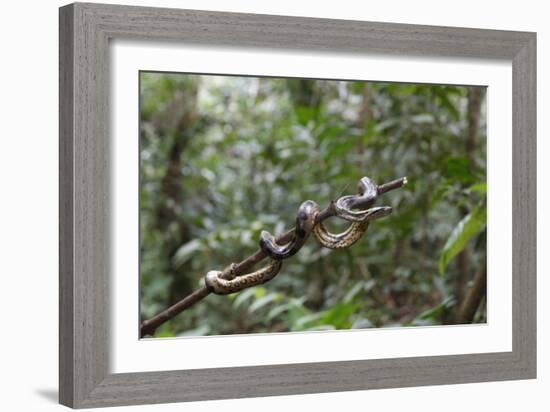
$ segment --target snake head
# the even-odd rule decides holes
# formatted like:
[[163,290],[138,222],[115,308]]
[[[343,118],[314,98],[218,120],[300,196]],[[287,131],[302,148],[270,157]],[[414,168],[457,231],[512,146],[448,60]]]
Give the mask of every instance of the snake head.
[[366,221],[370,221],[382,218],[391,214],[393,209],[391,208],[393,207],[382,206],[384,207],[374,207],[367,210],[366,213],[365,219]]
[[363,198],[366,201],[375,200],[378,195],[378,186],[369,178],[366,176],[361,178],[358,184],[357,192],[359,196]]
[[335,204],[338,211],[345,215],[349,216],[351,221],[361,221],[364,215],[364,210],[357,212],[352,211],[352,209],[364,209],[372,206],[378,196],[378,186],[369,178],[365,176],[359,181],[356,195],[343,196],[338,199]]
[[307,200],[302,203],[298,211],[296,219],[296,234],[301,237],[306,237],[311,231],[315,225],[315,217],[320,211],[319,207],[317,203],[311,200]]
[[315,225],[315,218],[320,209],[314,201],[308,200],[301,204],[296,219],[296,226],[291,240],[284,245],[277,244],[275,237],[265,230],[260,233],[260,247],[264,253],[276,260],[285,259],[296,254],[303,245]]

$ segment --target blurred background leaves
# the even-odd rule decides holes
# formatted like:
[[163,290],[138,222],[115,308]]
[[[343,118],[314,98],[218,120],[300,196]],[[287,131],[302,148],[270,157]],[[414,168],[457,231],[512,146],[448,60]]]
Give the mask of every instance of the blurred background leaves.
[[[410,184],[381,197],[376,204],[393,206],[394,214],[372,224],[364,238],[350,249],[333,251],[321,248],[311,238],[297,256],[285,262],[280,274],[270,283],[228,296],[212,295],[160,327],[154,336],[161,337],[450,324],[487,321],[485,295],[472,304],[466,297],[474,287],[484,287],[486,244],[486,160],[485,89],[481,87],[193,75],[141,72],[140,81],[140,319],[147,319],[200,287],[205,272],[242,260],[256,250],[261,229],[278,234],[292,226],[299,204],[309,198],[323,205],[344,193],[353,193],[360,177],[367,175],[380,184],[406,175]],[[347,223],[332,219],[328,226],[333,230],[343,229]]]

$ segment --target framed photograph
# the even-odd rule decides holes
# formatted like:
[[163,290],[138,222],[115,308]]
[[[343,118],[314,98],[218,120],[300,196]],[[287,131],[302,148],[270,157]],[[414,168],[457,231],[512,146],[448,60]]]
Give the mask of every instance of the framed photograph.
[[535,33],[76,3],[60,8],[60,403],[75,408],[220,399],[533,378],[536,374],[536,129],[536,37]]

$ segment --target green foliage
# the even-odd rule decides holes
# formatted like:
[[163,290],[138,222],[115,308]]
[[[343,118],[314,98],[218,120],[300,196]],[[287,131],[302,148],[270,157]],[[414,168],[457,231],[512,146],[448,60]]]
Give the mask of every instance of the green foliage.
[[467,158],[463,157],[452,157],[446,160],[446,168],[445,166],[446,177],[454,180],[464,184],[469,183],[474,179],[470,171],[469,166],[469,162]]
[[486,215],[487,213],[485,204],[480,204],[474,208],[474,210],[462,219],[453,230],[444,246],[439,262],[439,270],[440,274],[444,274],[450,261],[464,249],[469,241],[475,236],[479,234],[486,226]]
[[[280,274],[267,284],[227,296],[210,296],[159,328],[156,337],[276,332],[438,324],[451,321],[456,310],[455,295],[468,279],[452,261],[458,252],[467,250],[472,268],[479,264],[486,252],[483,237],[478,235],[484,224],[486,213],[481,205],[486,195],[486,155],[484,109],[482,110],[476,150],[468,150],[468,87],[448,86],[152,73],[140,73],[141,114],[140,119],[140,271],[141,319],[149,318],[202,285],[204,274],[241,260],[257,250],[259,234],[264,228],[277,235],[292,226],[299,203],[309,198],[323,205],[343,194],[353,193],[358,180],[366,174],[379,183],[408,175],[409,185],[382,196],[376,204],[394,207],[393,215],[373,223],[364,238],[349,249],[333,251],[320,248],[312,238],[298,254],[284,263]],[[328,223],[332,231],[343,230],[348,223],[334,219]]]
[[434,307],[427,310],[423,312],[412,322],[411,321],[411,326],[423,326],[437,324],[441,321],[439,320],[454,307],[456,302],[453,297],[448,297],[442,302]]

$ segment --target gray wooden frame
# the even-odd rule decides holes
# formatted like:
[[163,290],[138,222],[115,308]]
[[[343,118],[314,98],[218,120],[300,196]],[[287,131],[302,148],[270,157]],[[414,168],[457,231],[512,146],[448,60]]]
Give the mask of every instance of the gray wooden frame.
[[[60,403],[76,408],[296,394],[533,378],[536,374],[536,74],[536,37],[534,33],[261,15],[76,3],[60,8],[60,343]],[[440,57],[505,59],[513,64],[513,275],[513,348],[511,352],[280,365],[116,374],[109,374],[108,327],[108,277],[109,241],[108,237],[109,149],[108,121],[109,105],[109,40],[114,38],[185,42],[201,45],[219,45],[362,53],[407,54]]]

